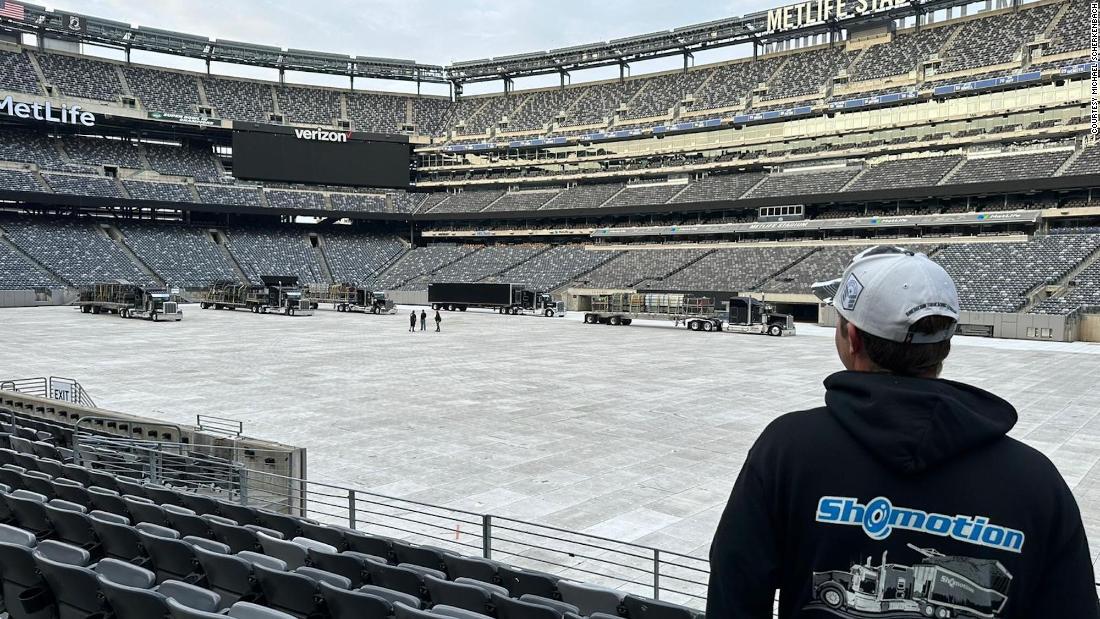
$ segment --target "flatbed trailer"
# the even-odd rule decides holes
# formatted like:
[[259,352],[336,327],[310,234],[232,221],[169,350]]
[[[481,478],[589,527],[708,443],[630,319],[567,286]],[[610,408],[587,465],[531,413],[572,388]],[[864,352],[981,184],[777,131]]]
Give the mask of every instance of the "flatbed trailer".
[[237,282],[219,282],[214,284],[200,303],[202,309],[228,310],[245,309],[254,313],[268,314],[275,313],[290,316],[313,316],[313,307],[298,286],[296,276],[261,276],[262,285],[248,285]]
[[117,315],[124,318],[133,318],[155,321],[182,321],[182,313],[172,293],[166,289],[147,288],[126,282],[121,282],[97,283],[83,289],[74,305],[78,307],[82,313],[101,314],[105,313]]
[[312,308],[316,309],[321,305],[332,305],[337,312],[346,312],[381,315],[379,314],[391,315],[396,314],[397,309],[395,303],[381,292],[376,292],[350,284],[341,284],[330,286],[308,286],[306,298]]
[[715,309],[712,299],[679,294],[614,293],[602,295],[582,296],[581,301],[584,311],[584,323],[589,324],[600,324],[629,326],[636,319],[673,321],[676,326],[683,324],[690,330],[711,332],[722,330],[723,320]]

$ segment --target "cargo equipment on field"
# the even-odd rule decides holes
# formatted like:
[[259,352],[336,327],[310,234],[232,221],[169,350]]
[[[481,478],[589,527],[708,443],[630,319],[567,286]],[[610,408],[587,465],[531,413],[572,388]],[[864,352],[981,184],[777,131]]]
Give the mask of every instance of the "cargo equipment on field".
[[853,564],[848,571],[814,572],[814,596],[816,603],[834,610],[860,611],[874,614],[895,613],[911,613],[915,616],[941,618],[992,618],[999,617],[1013,576],[996,560],[946,556],[934,550],[921,548],[908,544],[910,548],[921,554],[925,558],[913,566],[887,563],[887,552],[883,553],[880,566],[873,566],[869,556],[865,564]]
[[300,289],[297,276],[261,276],[262,285],[248,285],[237,282],[218,282],[213,285],[200,303],[201,309],[231,310],[246,309],[254,313],[276,313],[291,316],[309,316],[313,314],[313,308]]
[[796,331],[793,315],[776,313],[771,306],[760,300],[750,297],[731,297],[728,303],[727,323],[726,330],[730,332],[757,334],[765,334],[773,336],[795,335]]
[[630,325],[634,319],[663,320],[672,320],[678,325],[683,322],[690,330],[713,331],[721,331],[722,321],[715,309],[713,300],[709,298],[679,294],[625,293],[615,293],[592,296],[584,295],[579,299],[585,310],[584,322],[588,324]]
[[428,301],[432,308],[437,310],[464,311],[468,308],[483,308],[496,309],[498,313],[515,315],[524,314],[551,317],[566,315],[564,301],[555,301],[549,293],[533,290],[524,285],[508,283],[430,283],[428,289]]
[[308,287],[306,298],[312,308],[316,309],[323,304],[331,304],[337,312],[352,312],[368,314],[396,314],[396,306],[394,302],[386,297],[383,292],[376,292],[345,283],[330,286],[312,285]]
[[147,288],[121,281],[112,283],[97,283],[82,289],[79,298],[74,304],[80,308],[81,312],[94,314],[113,313],[125,318],[136,318],[156,321],[182,321],[182,314],[175,296],[168,290],[156,288]]

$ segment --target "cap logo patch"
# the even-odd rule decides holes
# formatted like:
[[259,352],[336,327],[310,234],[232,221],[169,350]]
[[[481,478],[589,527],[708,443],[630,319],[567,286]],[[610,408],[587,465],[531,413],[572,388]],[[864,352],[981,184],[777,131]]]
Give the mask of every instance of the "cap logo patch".
[[851,311],[855,309],[858,300],[864,288],[862,284],[853,272],[844,282],[844,286],[841,307],[847,311]]

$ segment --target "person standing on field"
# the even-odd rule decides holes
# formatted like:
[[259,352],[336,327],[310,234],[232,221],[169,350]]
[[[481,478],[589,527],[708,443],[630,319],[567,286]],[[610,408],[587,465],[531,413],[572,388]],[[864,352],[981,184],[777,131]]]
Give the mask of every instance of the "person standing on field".
[[415,332],[416,324],[417,319],[415,310],[412,310],[410,314],[410,325],[409,332]]
[[440,332],[440,324],[442,320],[439,310],[436,310],[435,316],[434,318],[436,326],[435,332]]
[[426,327],[427,316],[426,311],[422,309],[420,316],[420,331],[425,331]]

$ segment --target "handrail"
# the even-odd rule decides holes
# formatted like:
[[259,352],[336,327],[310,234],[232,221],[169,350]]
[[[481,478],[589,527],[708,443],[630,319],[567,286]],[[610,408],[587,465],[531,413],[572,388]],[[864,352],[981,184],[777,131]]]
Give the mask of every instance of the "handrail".
[[199,445],[93,435],[80,431],[74,444],[78,457],[100,457],[102,469],[173,486],[182,491],[216,496],[250,506],[263,507],[354,529],[407,538],[468,554],[478,552],[486,559],[498,555],[522,567],[550,571],[567,578],[611,580],[622,590],[657,599],[663,598],[697,607],[704,605],[710,566],[707,559],[644,545],[508,517],[431,504],[425,502],[249,469],[242,463],[245,450],[233,446]]

